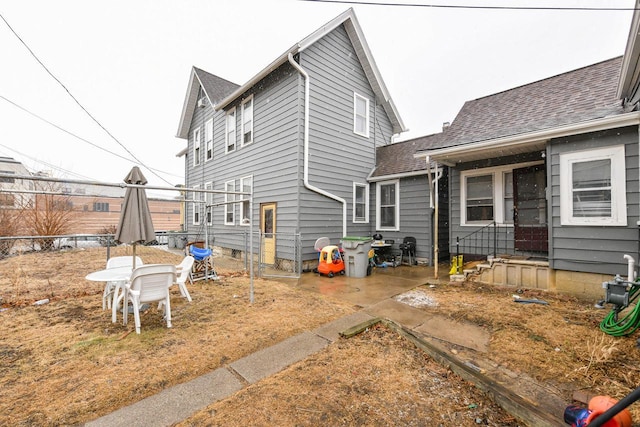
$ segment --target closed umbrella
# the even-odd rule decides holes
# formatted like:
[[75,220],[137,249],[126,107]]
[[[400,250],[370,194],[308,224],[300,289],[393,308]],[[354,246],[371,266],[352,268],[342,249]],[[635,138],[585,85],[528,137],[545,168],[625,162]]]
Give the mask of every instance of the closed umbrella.
[[[133,244],[133,268],[135,268],[136,244],[150,242],[155,239],[155,233],[149,208],[145,188],[127,187],[119,221],[115,236],[115,240],[120,243]],[[145,185],[148,182],[138,167],[134,166],[124,180],[126,184]]]

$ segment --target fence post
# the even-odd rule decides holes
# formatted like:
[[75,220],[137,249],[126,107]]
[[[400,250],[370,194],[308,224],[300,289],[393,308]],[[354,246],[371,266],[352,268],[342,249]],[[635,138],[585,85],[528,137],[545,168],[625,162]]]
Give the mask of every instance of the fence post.
[[460,270],[461,266],[459,265],[460,253],[459,240],[459,236],[456,236],[456,274],[460,275]]
[[496,221],[493,222],[494,228],[494,243],[493,254],[493,258],[496,258],[497,254],[497,235],[498,237],[497,229],[497,225]]

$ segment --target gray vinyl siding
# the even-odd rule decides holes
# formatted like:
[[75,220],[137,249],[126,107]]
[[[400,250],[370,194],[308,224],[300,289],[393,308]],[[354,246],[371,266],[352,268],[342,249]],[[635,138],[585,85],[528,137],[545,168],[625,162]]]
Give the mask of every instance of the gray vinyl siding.
[[[638,151],[638,127],[624,128],[552,140],[550,147],[551,183],[552,206],[550,238],[552,242],[552,249],[550,255],[550,266],[555,269],[582,272],[606,274],[620,274],[626,277],[627,263],[623,258],[623,254],[628,254],[639,260],[639,251],[638,247],[639,235],[637,222],[639,218]],[[601,148],[616,145],[625,145],[627,216],[627,226],[561,226],[560,209],[560,154],[587,149]]]
[[[210,232],[216,236],[215,245],[243,250],[247,233],[259,223],[260,203],[276,202],[276,232],[281,233],[301,232],[303,261],[317,259],[314,243],[317,238],[326,236],[336,245],[343,236],[343,208],[341,203],[305,188],[303,179],[304,157],[304,107],[305,85],[304,78],[289,63],[285,63],[224,109],[236,108],[236,151],[225,154],[225,111],[213,112],[210,106],[196,110],[191,126],[201,126],[204,139],[204,123],[208,117],[214,116],[214,159],[193,169],[192,142],[190,138],[186,162],[187,187],[213,181],[215,190],[224,190],[225,181],[235,179],[237,191],[242,177],[253,175],[254,204],[252,228],[237,224],[241,206],[236,207],[236,226],[224,226],[224,206],[215,207]],[[375,146],[388,144],[392,137],[391,121],[377,101],[343,25],[295,56],[310,77],[309,164],[308,178],[311,185],[344,199],[347,204],[347,234],[371,236],[375,225],[375,217],[371,216],[369,224],[352,223],[353,182],[364,183],[375,166]],[[254,142],[244,147],[240,145],[241,113],[241,100],[254,94]],[[369,99],[369,137],[365,138],[353,132],[354,92]],[[192,204],[186,205],[186,222],[189,232],[197,232],[204,227],[192,225]],[[276,247],[278,258],[289,258],[291,247]],[[223,202],[224,195],[216,195],[213,202]]]
[[400,209],[399,230],[395,231],[384,230],[380,231],[375,230],[375,213],[376,209],[375,202],[376,184],[372,185],[371,191],[372,195],[372,226],[373,233],[381,233],[384,240],[394,240],[394,252],[398,253],[398,246],[406,236],[416,237],[416,257],[425,259],[431,265],[433,258],[432,223],[434,210],[430,207],[428,178],[424,175],[400,179],[399,188]]
[[[277,232],[294,233],[298,230],[297,217],[298,191],[296,186],[299,170],[299,140],[298,75],[289,64],[285,64],[253,88],[224,111],[213,112],[211,107],[196,110],[191,127],[200,125],[204,129],[204,123],[209,117],[214,116],[214,159],[194,168],[192,158],[187,158],[188,187],[199,183],[202,189],[206,182],[213,182],[213,190],[224,191],[226,182],[234,179],[236,191],[240,191],[240,180],[247,176],[253,176],[254,203],[252,217],[254,227],[240,225],[241,205],[235,205],[235,225],[224,225],[225,206],[213,207],[213,225],[208,227],[208,232],[215,236],[215,245],[244,251],[248,232],[259,224],[260,203],[277,203],[277,215],[276,222]],[[241,101],[253,94],[253,143],[241,147]],[[226,111],[236,106],[236,150],[225,154]],[[192,226],[192,206],[189,202],[187,206],[187,223],[189,232],[202,233],[203,226]],[[278,256],[285,257],[290,248],[277,247]],[[224,194],[216,194],[213,198],[214,204],[224,202]],[[192,154],[192,142],[190,138],[188,156]],[[257,251],[257,237],[255,247]]]
[[[375,164],[375,147],[389,142],[391,135],[390,121],[382,109],[376,106],[374,94],[345,30],[340,26],[300,54],[300,64],[310,77],[309,183],[347,201],[347,234],[354,236],[371,236],[375,223],[375,217],[371,216],[369,224],[353,223],[353,182],[364,183]],[[343,217],[342,204],[305,188],[301,188],[300,199],[300,229],[303,241],[303,260],[318,257],[312,246],[317,238],[325,236],[330,238],[332,244],[338,244],[342,235]],[[354,92],[369,99],[369,138],[361,136],[353,132]]]
[[[479,161],[466,163],[454,168],[449,168],[449,207],[450,217],[449,250],[452,256],[457,254],[458,250],[457,244],[457,239],[460,239],[460,252],[464,253],[465,244],[467,247],[466,253],[477,254],[481,251],[483,256],[490,255],[483,244],[472,238],[468,238],[466,243],[464,242],[465,238],[483,228],[483,226],[465,225],[461,225],[461,172],[474,169],[495,167],[509,165],[513,165],[517,167],[518,164],[531,162],[540,161],[541,157],[539,152],[527,153],[516,156],[507,156],[498,158],[486,159]],[[496,240],[502,244],[506,244],[508,251],[512,252],[514,249],[513,234],[513,227],[500,227]]]

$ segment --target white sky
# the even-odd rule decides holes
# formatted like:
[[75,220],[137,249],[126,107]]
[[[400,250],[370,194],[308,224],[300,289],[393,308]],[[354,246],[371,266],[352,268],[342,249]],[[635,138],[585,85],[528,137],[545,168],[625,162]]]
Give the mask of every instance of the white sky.
[[[1,0],[0,13],[38,57],[94,117],[147,166],[163,172],[160,178],[143,166],[143,172],[151,184],[165,186],[183,183],[184,160],[175,156],[187,143],[175,137],[192,65],[241,85],[287,49],[351,6],[346,4],[315,3],[295,0],[121,0],[99,1],[73,0]],[[409,132],[400,135],[399,141],[440,131],[443,122],[452,121],[464,102],[624,54],[632,12],[475,10],[357,5],[353,6],[376,62]],[[128,158],[132,157],[88,117],[0,20],[0,155],[19,159],[32,171],[51,170],[56,177],[120,183],[134,163],[106,153],[39,120],[10,104],[6,99],[99,146]],[[634,0],[469,0],[413,0],[417,3],[528,6],[603,7],[633,8]]]

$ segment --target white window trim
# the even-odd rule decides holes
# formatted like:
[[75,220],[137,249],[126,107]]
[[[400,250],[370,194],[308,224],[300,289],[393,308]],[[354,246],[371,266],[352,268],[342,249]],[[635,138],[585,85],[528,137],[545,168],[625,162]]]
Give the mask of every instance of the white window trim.
[[[208,193],[203,193],[202,199],[205,200],[204,209],[203,208],[205,221],[207,225],[213,225],[213,193]],[[204,186],[204,190],[213,190],[213,182],[207,182]],[[210,218],[207,218],[207,214],[208,210],[211,213]]]
[[[355,92],[354,91],[353,106],[353,132],[358,135],[369,138],[370,118],[370,114],[369,112],[370,108],[369,99]],[[366,112],[365,116],[366,124],[364,133],[357,130],[357,102],[358,98],[364,100],[366,104]]]
[[[561,225],[610,226],[627,226],[626,200],[626,181],[625,148],[623,144],[615,146],[560,154],[560,201]],[[594,217],[586,218],[573,216],[572,165],[576,163],[604,159],[611,159],[611,217]]]
[[[382,181],[376,183],[376,231],[400,231],[400,191],[399,180],[391,180],[389,181]],[[396,198],[395,203],[395,225],[392,227],[382,227],[380,223],[380,217],[381,219],[380,210],[380,187],[383,185],[391,185],[395,185],[395,194]]]
[[[224,225],[235,225],[235,209],[236,203],[227,203],[235,200],[235,194],[229,194],[225,192],[230,191],[235,192],[235,180],[225,181],[224,188],[225,194]],[[227,220],[227,215],[230,211],[232,214],[232,220],[230,221]],[[231,190],[227,188],[230,185],[234,188]]]
[[[213,159],[213,117],[205,122],[205,152],[204,157],[206,162]],[[212,156],[208,157],[208,155],[210,152]]]
[[[235,151],[237,143],[237,133],[236,112],[236,108],[234,107],[228,111],[225,117],[225,153],[230,153]],[[234,137],[233,145],[233,149],[229,149],[229,132],[230,118],[232,118],[233,130],[233,139]]]
[[[353,195],[352,204],[353,204],[352,208],[353,212],[352,215],[352,219],[353,223],[369,223],[369,212],[370,208],[369,204],[369,186],[368,184],[353,182]],[[361,219],[356,217],[356,191],[358,187],[364,187],[365,191],[365,218]]]
[[[241,122],[241,147],[252,144],[254,140],[254,134],[253,130],[254,126],[254,118],[255,104],[253,101],[253,94],[242,101],[241,108],[242,119]],[[250,127],[251,135],[251,139],[248,143],[244,141],[244,137],[246,129],[245,128],[245,105],[249,102],[251,102],[251,129]]]
[[201,132],[199,127],[193,130],[193,150],[192,152],[193,154],[193,166],[197,166],[200,164],[201,148]]
[[[245,181],[249,181],[249,186],[251,187],[251,191],[253,191],[253,175],[249,175],[244,177],[240,179],[240,191],[244,193],[244,185]],[[250,212],[250,218],[241,218],[240,221],[240,225],[245,226],[251,226],[251,220],[252,212]],[[250,196],[246,195],[242,195],[241,198],[248,201],[245,203],[249,203]],[[244,202],[240,203],[241,208],[240,209],[242,215],[244,212]],[[245,222],[245,219],[249,220]]]
[[[537,165],[544,164],[544,162],[537,161],[531,162],[494,167],[460,171],[460,226],[482,226],[490,224],[495,221],[498,224],[509,226],[514,226],[513,221],[507,222],[504,210],[504,180],[503,176],[505,172],[512,172],[513,170]],[[473,176],[481,176],[484,175],[493,175],[493,200],[494,216],[493,221],[471,221],[467,222],[466,215],[466,178]]]
[[[193,195],[192,200],[195,200],[192,203],[192,225],[200,225],[202,213],[200,207],[200,203],[196,200],[200,200],[200,192],[195,192],[194,190]],[[193,189],[197,191],[200,187],[199,183],[198,185],[193,185]],[[196,212],[200,213],[198,214],[198,220],[196,220]]]

